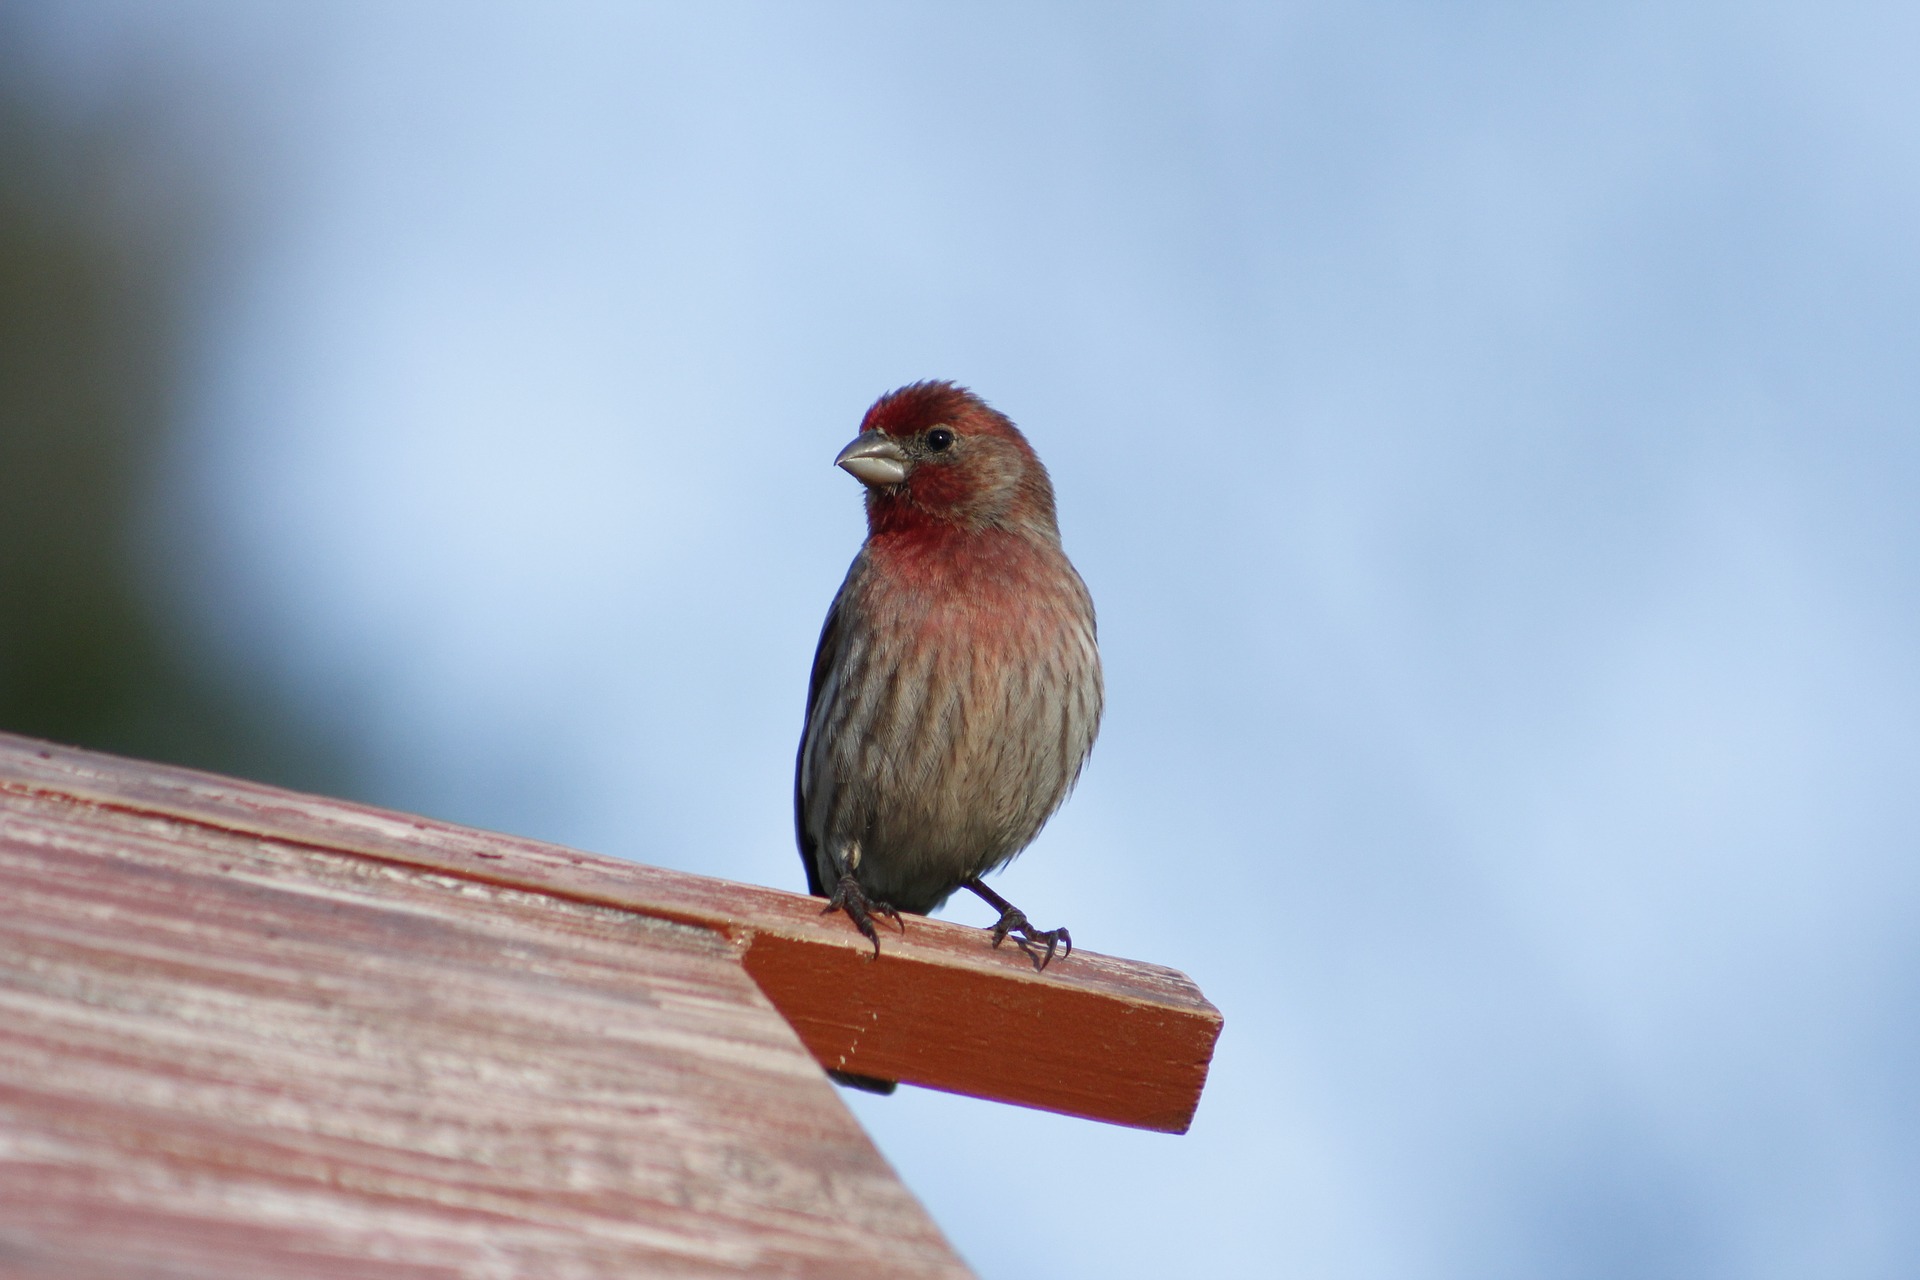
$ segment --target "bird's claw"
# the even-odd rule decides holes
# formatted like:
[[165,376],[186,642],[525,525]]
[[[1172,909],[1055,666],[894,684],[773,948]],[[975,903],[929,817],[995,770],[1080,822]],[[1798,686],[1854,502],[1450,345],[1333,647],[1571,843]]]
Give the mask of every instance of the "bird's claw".
[[876,913],[892,920],[904,936],[905,928],[899,911],[889,903],[869,898],[855,877],[850,873],[842,876],[821,914],[826,915],[838,910],[844,911],[860,933],[872,943],[876,959],[881,951],[872,917]]
[[[1043,971],[1054,957],[1057,948],[1064,946],[1063,958],[1071,956],[1072,944],[1069,931],[1064,927],[1043,931],[1033,928],[1024,913],[1016,908],[1007,907],[992,929],[992,942],[996,950],[1011,934],[1016,943],[1033,963],[1037,971]],[[1045,943],[1045,952],[1041,953],[1038,946]]]

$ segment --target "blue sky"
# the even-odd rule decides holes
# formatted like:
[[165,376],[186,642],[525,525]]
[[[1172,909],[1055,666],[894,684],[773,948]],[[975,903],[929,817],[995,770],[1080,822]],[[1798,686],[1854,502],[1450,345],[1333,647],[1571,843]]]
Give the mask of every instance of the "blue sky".
[[142,7],[51,7],[31,28],[53,98],[81,105],[137,74],[178,91],[182,153],[221,186],[224,221],[194,290],[192,361],[160,509],[194,625],[359,744],[378,801],[680,868],[799,889],[788,786],[812,641],[862,529],[857,485],[829,465],[875,394],[922,376],[960,379],[1022,423],[1056,478],[1066,543],[1099,603],[1110,716],[1078,794],[999,887],[1087,947],[1185,969],[1227,1015],[1213,1079],[1191,1135],[1168,1139],[915,1091],[850,1104],[968,1258],[987,1276],[1898,1277],[1920,1267],[1920,859],[1920,503],[1920,17],[1899,6],[883,5]]

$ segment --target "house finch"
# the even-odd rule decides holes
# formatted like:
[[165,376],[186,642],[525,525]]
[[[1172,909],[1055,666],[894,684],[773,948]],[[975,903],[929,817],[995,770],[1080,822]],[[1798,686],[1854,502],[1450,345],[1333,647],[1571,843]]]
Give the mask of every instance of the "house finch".
[[972,891],[1001,913],[991,933],[996,948],[1010,933],[1040,970],[1071,940],[1066,928],[1041,931],[979,878],[1009,861],[1030,843],[1073,786],[1096,736],[1104,699],[1093,608],[1087,589],[1061,548],[1049,475],[1015,424],[962,387],[930,380],[883,395],[865,414],[860,433],[835,461],[865,485],[869,533],[827,615],[814,660],[796,770],[796,829],[810,890],[846,915],[879,952],[873,916],[931,912],[959,887]]

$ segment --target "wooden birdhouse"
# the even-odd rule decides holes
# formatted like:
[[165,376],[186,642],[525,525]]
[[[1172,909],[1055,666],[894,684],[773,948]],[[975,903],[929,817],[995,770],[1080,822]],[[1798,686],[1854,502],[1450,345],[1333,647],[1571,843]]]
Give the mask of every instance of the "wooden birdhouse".
[[942,1233],[868,1140],[822,1068],[1171,1133],[1188,1127],[1204,1083],[1221,1016],[1181,973],[1081,951],[1039,974],[1016,949],[991,950],[980,930],[915,917],[880,955],[814,898],[664,870],[338,801],[0,735],[0,1274],[25,1276],[352,1277],[729,1275],[943,1277],[968,1274]]

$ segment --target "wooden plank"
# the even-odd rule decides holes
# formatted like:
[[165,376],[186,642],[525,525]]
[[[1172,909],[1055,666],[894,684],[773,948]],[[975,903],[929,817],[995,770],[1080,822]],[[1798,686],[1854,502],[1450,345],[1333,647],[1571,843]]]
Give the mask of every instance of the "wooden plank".
[[[10,740],[0,750],[0,1150],[0,1274],[44,1276],[314,1277],[856,1275],[959,1278],[968,1272],[862,1132],[789,1027],[744,972],[737,947],[713,931],[567,895],[530,891],[464,874],[71,796],[19,776],[19,755],[87,775],[100,794],[147,768]],[[179,775],[178,786],[218,790],[227,784]]]
[[1011,945],[995,952],[979,929],[913,917],[904,935],[888,930],[879,961],[841,916],[821,917],[818,899],[591,855],[532,841],[181,770],[141,764],[0,735],[0,793],[48,797],[238,834],[269,837],[713,929],[739,947],[746,968],[822,1064],[834,1068],[1136,1127],[1184,1133],[1198,1103],[1221,1024],[1220,1013],[1177,971],[1078,950],[1040,975]]

